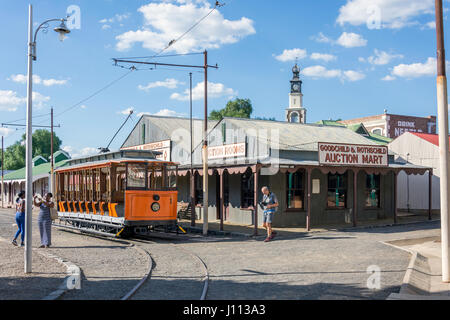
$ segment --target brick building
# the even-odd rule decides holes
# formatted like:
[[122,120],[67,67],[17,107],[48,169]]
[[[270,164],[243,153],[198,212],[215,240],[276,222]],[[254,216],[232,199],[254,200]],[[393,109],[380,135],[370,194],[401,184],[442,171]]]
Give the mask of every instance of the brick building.
[[436,134],[436,116],[423,117],[419,117],[399,115],[389,114],[385,113],[385,114],[340,121],[340,122],[347,125],[360,124],[362,123],[370,133],[381,135],[389,138],[394,139],[406,132],[411,132],[432,134]]

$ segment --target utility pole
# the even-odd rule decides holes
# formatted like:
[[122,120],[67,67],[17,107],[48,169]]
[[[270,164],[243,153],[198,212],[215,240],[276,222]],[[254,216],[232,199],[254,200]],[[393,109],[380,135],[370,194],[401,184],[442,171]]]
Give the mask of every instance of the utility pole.
[[203,230],[203,234],[205,237],[208,233],[208,146],[207,137],[208,123],[207,125],[208,117],[208,105],[207,101],[208,79],[208,68],[213,68],[218,69],[218,66],[212,66],[208,65],[207,52],[205,49],[204,53],[204,65],[199,66],[197,65],[189,65],[175,64],[152,62],[135,61],[131,60],[119,59],[113,59],[116,65],[118,63],[141,64],[159,66],[167,66],[185,68],[199,68],[204,70],[204,121],[203,144],[202,152],[203,162],[203,213],[204,217]]
[[1,208],[5,207],[4,206],[4,193],[5,195],[4,188],[4,136],[2,135],[1,149],[2,153],[1,158],[1,189],[0,187],[1,195]]
[[449,160],[449,140],[448,107],[446,67],[443,22],[443,11],[442,0],[435,0],[436,22],[437,46],[437,91],[438,113],[439,136],[440,154],[440,165],[441,177],[440,182],[441,204],[441,235],[442,257],[442,277],[443,282],[450,282],[450,263],[449,246],[450,248],[449,235],[450,223],[449,216],[450,203],[449,190],[450,173]]
[[190,195],[191,209],[191,226],[195,228],[196,222],[195,199],[195,179],[193,167],[193,122],[192,99],[192,72],[189,73],[190,77],[190,167],[191,171],[190,178]]
[[53,140],[54,131],[53,124],[53,107],[51,107],[51,172],[50,191],[53,195],[54,191],[54,159],[53,152],[54,154],[53,145],[54,141]]
[[208,73],[207,52],[205,49],[204,56],[204,73],[205,77],[204,82],[204,95],[204,122],[203,145],[203,198],[203,235],[206,236],[208,235],[208,230],[209,226],[208,221],[208,209],[209,205],[208,198],[208,145],[207,136],[208,132],[208,112],[207,95],[207,91]]

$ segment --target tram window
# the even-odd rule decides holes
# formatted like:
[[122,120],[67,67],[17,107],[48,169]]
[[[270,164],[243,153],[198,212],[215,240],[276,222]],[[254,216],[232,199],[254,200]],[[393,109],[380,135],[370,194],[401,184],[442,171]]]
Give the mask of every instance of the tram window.
[[146,171],[146,167],[138,164],[128,164],[127,167],[127,189],[146,189],[146,177],[147,175]]
[[168,181],[168,188],[172,188],[172,189],[177,187],[177,167],[169,167],[171,166],[167,167]]

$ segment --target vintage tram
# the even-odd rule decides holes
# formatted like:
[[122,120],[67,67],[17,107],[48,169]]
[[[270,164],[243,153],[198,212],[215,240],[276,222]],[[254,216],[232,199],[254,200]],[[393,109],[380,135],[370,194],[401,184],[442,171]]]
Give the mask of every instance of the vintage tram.
[[138,150],[122,150],[87,157],[68,160],[66,164],[55,171],[55,192],[59,221],[59,225],[64,227],[101,235],[128,236],[150,232],[158,228],[170,229],[177,228],[177,201],[178,195],[176,187],[177,175],[177,165],[172,162],[157,160],[158,152]]

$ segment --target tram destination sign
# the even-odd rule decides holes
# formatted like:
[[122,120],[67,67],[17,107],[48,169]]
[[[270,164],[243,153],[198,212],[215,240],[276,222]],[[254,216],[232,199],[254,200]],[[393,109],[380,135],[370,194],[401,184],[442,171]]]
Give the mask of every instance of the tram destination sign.
[[385,146],[369,145],[337,144],[339,143],[318,143],[319,157],[319,165],[344,166],[380,167],[388,167],[388,147]]
[[160,152],[163,154],[155,156],[159,160],[167,161],[171,161],[171,140],[165,140],[163,141],[155,142],[137,146],[129,147],[122,148],[122,150],[147,150]]

